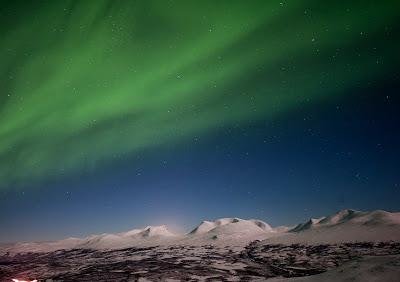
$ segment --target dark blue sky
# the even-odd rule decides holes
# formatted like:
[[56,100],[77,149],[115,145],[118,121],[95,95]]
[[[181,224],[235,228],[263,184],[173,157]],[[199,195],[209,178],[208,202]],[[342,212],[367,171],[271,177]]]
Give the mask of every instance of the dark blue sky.
[[367,210],[378,209],[399,210],[400,188],[399,160],[400,155],[399,110],[400,102],[397,92],[399,85],[394,78],[350,89],[342,100],[316,107],[307,103],[296,109],[282,119],[257,122],[233,127],[222,127],[206,136],[200,136],[175,145],[169,144],[92,172],[13,191],[1,192],[0,218],[1,226],[0,241],[27,240],[44,240],[106,232],[116,232],[142,226],[167,223],[179,231],[187,231],[202,220],[224,217],[258,218],[274,225],[292,225],[313,216],[327,215],[343,208]]
[[291,225],[348,208],[363,210],[400,210],[400,129],[399,66],[400,27],[398,19],[399,2],[378,0],[337,2],[305,1],[218,1],[150,0],[144,1],[15,0],[2,2],[0,9],[0,171],[0,242],[28,240],[46,240],[108,232],[117,232],[150,225],[166,224],[179,231],[188,231],[202,221],[225,217],[254,218],[264,220],[272,225]]

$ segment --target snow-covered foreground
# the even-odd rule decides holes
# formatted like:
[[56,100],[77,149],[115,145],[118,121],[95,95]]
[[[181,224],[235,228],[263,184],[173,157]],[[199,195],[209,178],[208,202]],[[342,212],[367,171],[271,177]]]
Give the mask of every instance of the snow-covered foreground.
[[[317,219],[311,219],[292,228],[273,228],[263,221],[228,218],[203,222],[187,234],[173,234],[164,226],[148,227],[121,233],[95,235],[84,238],[71,238],[54,242],[22,243],[0,246],[0,281],[9,281],[13,278],[24,279],[51,279],[55,281],[151,281],[199,281],[396,281],[400,281],[399,271],[400,245],[400,213],[391,213],[383,211],[362,212],[350,210],[343,210],[333,215]],[[351,280],[355,277],[360,280]],[[355,275],[359,271],[361,275]]]
[[337,268],[318,275],[304,277],[290,278],[273,278],[267,281],[270,282],[335,282],[339,281],[346,282],[396,282],[400,281],[400,256],[382,256],[364,257],[350,261]]
[[[241,250],[227,246],[204,245],[190,246],[159,246],[140,248],[131,248],[116,250],[91,250],[85,249],[63,250],[47,253],[29,253],[10,256],[0,256],[0,281],[11,281],[14,277],[20,280],[57,281],[61,282],[84,281],[118,282],[135,281],[264,281],[274,278],[287,278],[318,275],[322,279],[313,281],[326,281],[322,278],[328,276],[331,271],[337,272],[337,266],[343,266],[348,273],[339,273],[335,281],[347,281],[339,279],[353,276],[352,268],[346,267],[346,264],[371,256],[380,260],[372,260],[366,265],[374,271],[373,275],[364,274],[364,281],[375,281],[368,278],[378,276],[384,282],[383,277],[396,277],[399,271],[400,243],[351,243],[331,245],[267,245],[254,242]],[[387,267],[383,269],[384,273],[375,270],[381,269],[382,260],[386,261]],[[373,263],[378,263],[375,269]],[[367,267],[362,265],[361,270]]]

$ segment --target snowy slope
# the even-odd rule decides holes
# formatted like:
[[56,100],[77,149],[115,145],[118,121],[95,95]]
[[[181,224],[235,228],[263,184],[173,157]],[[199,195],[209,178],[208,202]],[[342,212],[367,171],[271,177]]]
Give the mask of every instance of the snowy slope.
[[20,253],[21,252],[44,252],[53,251],[61,249],[83,248],[96,249],[116,249],[135,246],[154,245],[165,243],[178,237],[178,236],[170,232],[165,225],[160,226],[148,226],[142,229],[136,229],[122,233],[93,235],[85,238],[72,238],[51,242],[42,242],[18,243],[3,249],[2,252]]
[[136,229],[126,232],[114,234],[107,234],[97,235],[91,236],[85,239],[76,246],[76,248],[105,249],[112,249],[129,247],[134,246],[157,244],[162,242],[167,241],[176,237],[176,235],[170,232],[165,225],[160,226],[148,226],[142,229]]
[[346,209],[338,212],[335,214],[327,217],[323,217],[318,219],[311,219],[305,223],[300,224],[290,231],[296,232],[323,227],[330,227],[340,225],[356,225],[375,226],[379,227],[384,226],[393,226],[400,225],[400,213],[392,213],[380,210],[369,212],[364,212],[353,210]]
[[373,282],[395,282],[399,281],[400,273],[400,256],[387,256],[367,257],[348,262],[344,265],[321,274],[296,278],[277,278],[267,279],[271,282],[335,282],[339,281],[366,282],[368,281]]
[[223,230],[228,233],[242,230],[239,227],[239,226],[245,229],[249,228],[258,232],[261,231],[272,231],[271,226],[264,222],[259,220],[245,220],[238,218],[224,218],[213,221],[204,221],[188,234],[195,235],[207,233],[213,230],[215,231],[219,230]]
[[279,243],[286,244],[299,243],[310,244],[364,241],[400,241],[400,212],[392,213],[380,210],[368,212],[363,212],[352,210],[344,210],[330,216],[315,219],[299,224],[293,228],[283,227],[273,228],[265,222],[258,220],[246,220],[238,218],[224,218],[213,221],[204,221],[190,232],[184,235],[172,234],[165,225],[159,226],[148,226],[142,229],[134,229],[123,233],[94,235],[84,238],[72,238],[51,242],[19,243],[0,247],[0,253],[9,252],[13,253],[28,252],[45,252],[63,249],[81,248],[100,249],[117,249],[138,246],[173,245],[207,245],[211,244],[222,245],[243,246],[254,240],[264,240],[264,244]]
[[276,231],[273,230],[270,225],[262,221],[253,219],[247,220],[236,218],[223,218],[213,221],[204,221],[187,235],[183,242],[187,244],[212,244],[235,245],[239,245],[246,244],[250,241],[264,239],[275,235]]
[[75,238],[69,238],[57,241],[43,242],[31,242],[11,244],[9,246],[0,249],[0,254],[9,252],[12,253],[36,252],[49,252],[61,249],[69,249],[73,248],[81,243],[83,239]]
[[342,210],[332,215],[316,219],[311,219],[304,223],[299,224],[284,235],[277,238],[273,238],[266,240],[270,243],[282,243],[286,244],[293,243],[336,243],[345,242],[368,241],[376,242],[379,241],[400,241],[400,212],[393,213],[385,211],[379,210],[368,212],[364,212],[352,210]]

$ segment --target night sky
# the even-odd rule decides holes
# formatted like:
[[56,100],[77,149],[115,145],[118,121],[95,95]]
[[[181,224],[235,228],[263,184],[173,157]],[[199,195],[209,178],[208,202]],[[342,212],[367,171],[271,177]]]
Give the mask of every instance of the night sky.
[[43,240],[127,230],[148,225],[168,224],[172,230],[187,231],[203,220],[224,217],[258,218],[274,225],[292,225],[308,218],[329,214],[344,208],[400,210],[400,74],[399,1],[163,1],[2,1],[0,7],[0,241]]

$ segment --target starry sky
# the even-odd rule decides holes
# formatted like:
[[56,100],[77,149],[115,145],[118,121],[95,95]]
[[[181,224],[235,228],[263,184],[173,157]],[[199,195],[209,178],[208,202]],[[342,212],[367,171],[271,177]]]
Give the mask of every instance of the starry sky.
[[294,224],[307,218],[331,213],[343,208],[400,210],[400,139],[399,90],[400,4],[396,1],[284,1],[93,1],[43,0],[39,1],[3,1],[0,10],[0,241],[47,240],[98,233],[122,231],[151,224],[168,224],[175,231],[186,231],[202,220],[226,217],[258,218],[276,226]]

